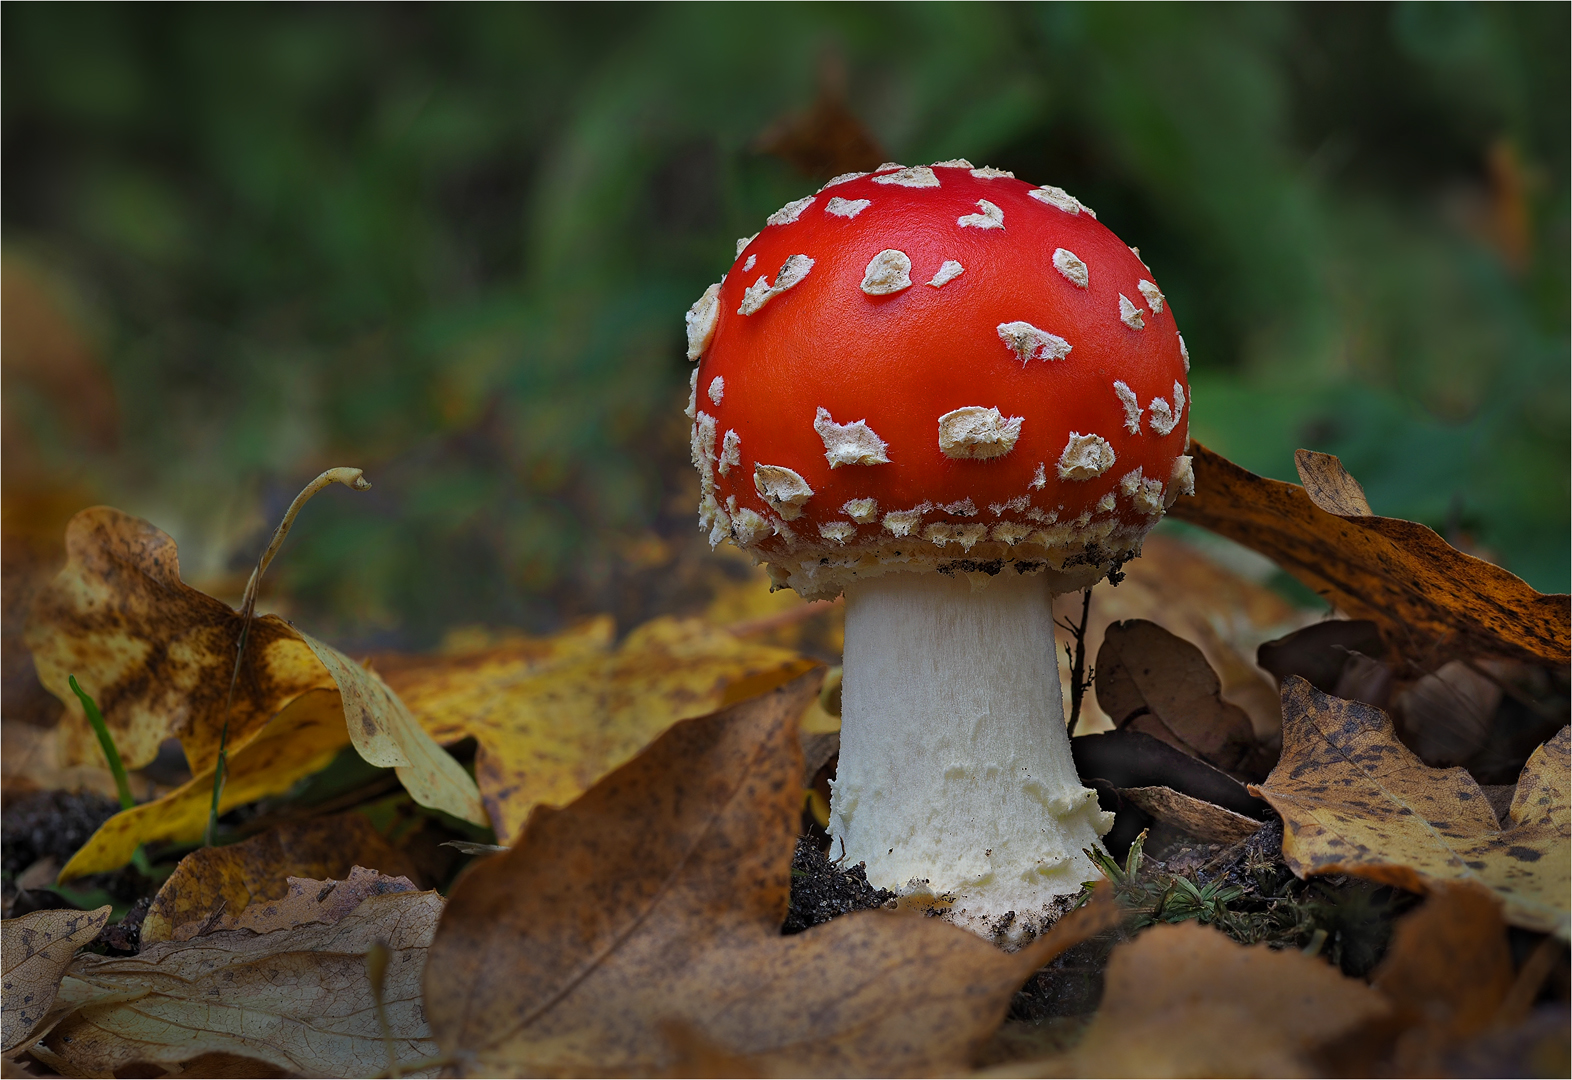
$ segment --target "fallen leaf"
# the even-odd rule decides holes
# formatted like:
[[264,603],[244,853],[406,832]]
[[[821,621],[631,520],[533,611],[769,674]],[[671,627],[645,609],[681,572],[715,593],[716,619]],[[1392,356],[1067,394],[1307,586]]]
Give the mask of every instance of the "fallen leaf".
[[[296,697],[245,744],[229,756],[227,778],[221,795],[220,814],[264,797],[288,791],[298,779],[324,769],[349,742],[339,694],[335,690],[316,689]],[[139,845],[157,841],[192,842],[202,838],[211,806],[214,769],[211,765],[183,785],[163,797],[119,813],[107,820],[70,859],[61,872],[61,882],[86,874],[113,870],[128,863]]]
[[1347,872],[1422,893],[1430,882],[1473,881],[1490,888],[1501,899],[1507,922],[1567,939],[1569,926],[1568,878],[1572,875],[1572,812],[1568,774],[1572,729],[1566,728],[1534,752],[1521,772],[1505,829],[1500,826],[1481,788],[1463,768],[1430,769],[1397,740],[1390,718],[1372,706],[1328,696],[1296,676],[1283,685],[1284,745],[1280,763],[1254,791],[1270,802],[1285,822],[1284,859],[1298,876]]
[[284,824],[238,844],[200,849],[185,856],[160,888],[142,924],[141,942],[191,939],[200,929],[233,929],[254,904],[285,900],[290,895],[290,881],[296,878],[345,879],[358,864],[394,876],[419,876],[407,856],[390,845],[360,814],[349,813]]
[[919,915],[879,910],[855,912],[796,935],[782,936],[801,801],[801,760],[795,722],[817,689],[812,675],[714,714],[679,723],[565,809],[537,808],[512,849],[478,865],[455,887],[433,948],[426,989],[427,1010],[437,1039],[458,1075],[658,1074],[700,1067],[783,1075],[856,1075],[958,1072],[1001,1020],[1011,996],[1027,975],[1059,951],[1116,921],[1112,905],[1100,904],[1064,919],[1049,935],[1018,953],[1006,954],[966,931]]
[[[1160,533],[1147,537],[1140,557],[1123,566],[1124,580],[1116,587],[1104,581],[1094,586],[1086,636],[1088,663],[1098,656],[1107,626],[1124,620],[1145,619],[1197,646],[1222,683],[1220,698],[1248,713],[1257,742],[1275,747],[1281,728],[1277,683],[1255,662],[1258,646],[1319,619],[1322,613],[1295,607],[1273,589],[1216,560],[1223,556],[1178,537]],[[1083,701],[1077,735],[1112,730],[1113,724],[1089,693]],[[1056,622],[1080,623],[1082,596],[1075,592],[1055,599]],[[1060,657],[1073,640],[1061,624],[1055,631]],[[1234,551],[1274,572],[1267,561],[1241,548]]]
[[[1279,639],[1263,643],[1257,651],[1257,662],[1280,682],[1289,675],[1299,675],[1323,691],[1343,697],[1352,697],[1347,693],[1339,693],[1339,684],[1354,652],[1369,657],[1380,657],[1388,651],[1376,624],[1369,620],[1328,619],[1311,625]],[[1369,701],[1380,708],[1382,701]]]
[[1261,776],[1269,769],[1273,757],[1256,746],[1251,721],[1243,710],[1220,699],[1221,683],[1198,648],[1147,620],[1132,620],[1109,625],[1095,660],[1095,686],[1098,704],[1118,728],[1143,732],[1226,770]]
[[[72,673],[97,702],[128,768],[150,763],[164,738],[179,737],[195,777],[190,785],[135,811],[143,839],[189,837],[190,799],[205,772],[211,785],[244,618],[241,613],[181,582],[174,540],[147,522],[104,506],[76,514],[66,531],[67,565],[37,600],[26,634],[42,683],[67,705],[61,727],[65,751],[73,760],[96,761],[101,751],[66,680]],[[238,758],[250,751],[253,741],[276,736],[288,710],[297,706],[315,715],[325,706],[313,691],[327,690],[337,702],[346,737],[393,767],[415,801],[479,824],[487,824],[477,788],[466,772],[429,738],[377,676],[271,615],[251,620],[227,718],[231,770],[223,791],[226,807],[241,804],[231,796]],[[288,789],[320,757],[293,751],[254,756],[248,766],[254,798]],[[149,825],[145,819],[169,811],[175,816],[168,824]],[[136,844],[114,848],[128,859]],[[263,756],[269,756],[272,772],[260,770]]]
[[64,790],[74,792],[86,790],[117,798],[118,791],[112,772],[102,765],[68,765],[63,762],[60,747],[60,726],[41,727],[18,720],[0,719],[0,790],[7,802],[31,791]]
[[[134,1063],[181,1063],[214,1052],[251,1058],[306,1076],[372,1076],[387,1070],[388,1058],[366,972],[365,954],[381,939],[393,952],[383,990],[396,1060],[407,1067],[436,1055],[422,1009],[420,987],[428,950],[443,904],[434,891],[371,896],[332,925],[314,924],[262,934],[241,930],[212,933],[187,942],[155,942],[135,957],[78,956],[66,976],[77,984],[77,1006],[31,1052],[67,1075],[111,1075]],[[407,1075],[435,1075],[431,1068]]]
[[[554,661],[542,660],[540,649],[521,649],[514,658],[493,653],[475,667],[474,681],[453,677],[453,670],[433,662],[388,668],[387,680],[433,738],[447,743],[472,735],[477,739],[476,778],[499,841],[511,842],[535,805],[565,805],[633,756],[674,723],[762,693],[802,674],[816,663],[787,650],[749,643],[701,622],[660,617],[634,630],[616,650],[603,652],[593,646],[600,637],[580,630]],[[461,658],[457,668],[472,670]]]
[[0,964],[3,968],[3,1004],[0,1008],[0,1052],[9,1053],[27,1041],[53,1005],[62,978],[77,948],[91,942],[108,921],[111,909],[108,905],[91,912],[72,910],[43,910],[0,922]]
[[1115,789],[1162,786],[1218,806],[1240,815],[1260,819],[1268,813],[1268,804],[1250,793],[1242,782],[1214,767],[1162,741],[1137,731],[1124,730],[1074,737],[1070,743],[1078,775],[1087,782],[1099,779]]
[[1230,844],[1252,835],[1262,827],[1263,822],[1166,787],[1156,786],[1119,789],[1119,794],[1157,820],[1174,826],[1195,837],[1210,842]]
[[1451,661],[1419,679],[1395,698],[1391,707],[1404,741],[1426,764],[1437,766],[1463,765],[1482,747],[1488,737],[1503,695],[1502,686],[1465,661]]
[[1300,450],[1295,457],[1306,488],[1256,476],[1197,444],[1191,445],[1196,496],[1176,501],[1169,514],[1209,529],[1266,555],[1349,616],[1377,622],[1385,639],[1419,670],[1429,670],[1452,658],[1473,655],[1502,655],[1558,665],[1568,664],[1572,639],[1572,602],[1566,594],[1540,594],[1510,572],[1454,549],[1432,530],[1415,522],[1370,515],[1353,496],[1354,484],[1335,457]]
[[334,923],[369,897],[389,894],[420,891],[407,877],[393,877],[356,865],[344,880],[288,877],[288,895],[275,902],[254,902],[233,923],[234,928],[266,933],[313,923]]
[[1243,947],[1216,929],[1188,922],[1153,926],[1128,943],[1116,946],[1109,960],[1102,1004],[1075,1050],[1064,1058],[1052,1059],[1030,1075],[1165,1077],[1317,1075],[1311,1055],[1316,1049],[1389,1010],[1384,998],[1360,980],[1346,977],[1322,960],[1291,950],[1274,950],[1265,944]]

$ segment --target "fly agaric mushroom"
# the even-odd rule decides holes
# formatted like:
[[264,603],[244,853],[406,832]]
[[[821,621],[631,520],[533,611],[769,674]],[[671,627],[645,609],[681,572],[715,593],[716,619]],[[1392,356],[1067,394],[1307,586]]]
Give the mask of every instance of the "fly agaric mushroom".
[[956,161],[841,176],[771,216],[762,232],[739,243],[736,264],[688,312],[693,459],[701,477],[701,525],[714,545],[727,538],[765,564],[774,583],[810,598],[847,598],[841,748],[829,826],[836,847],[878,887],[954,897],[950,920],[1000,941],[1023,941],[1053,921],[1096,870],[1084,854],[1112,824],[1075,772],[1065,728],[1051,613],[1052,596],[1090,586],[1138,554],[1143,537],[1178,495],[1191,492],[1185,346],[1148,267],[1081,203],[1057,187],[1033,187],[1009,173]]

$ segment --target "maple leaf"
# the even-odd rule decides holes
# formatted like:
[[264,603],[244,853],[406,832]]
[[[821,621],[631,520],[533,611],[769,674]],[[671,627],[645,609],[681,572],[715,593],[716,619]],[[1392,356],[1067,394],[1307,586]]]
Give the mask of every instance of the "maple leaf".
[[1301,450],[1295,456],[1304,488],[1254,475],[1198,444],[1192,444],[1196,496],[1176,501],[1169,513],[1260,551],[1354,619],[1371,619],[1406,658],[1428,670],[1456,655],[1501,655],[1564,666],[1572,646],[1572,602],[1566,594],[1541,594],[1504,569],[1456,550],[1430,529],[1415,522],[1373,515],[1358,485],[1333,456]]
[[448,743],[471,735],[477,739],[476,779],[500,842],[515,838],[534,805],[566,805],[675,723],[768,691],[817,665],[793,651],[741,641],[726,631],[697,621],[661,617],[637,628],[612,650],[610,619],[597,620],[569,631],[562,642],[523,640],[469,657],[379,658],[378,668],[435,740]]
[[1059,951],[1118,920],[1111,905],[1099,904],[1065,919],[1045,939],[1011,955],[961,929],[907,912],[859,911],[789,937],[782,934],[801,799],[801,757],[795,722],[818,688],[812,675],[718,713],[680,723],[565,809],[536,808],[512,850],[479,864],[455,887],[432,950],[426,984],[427,1014],[445,1055],[462,1075],[650,1074],[716,1069],[760,1075],[855,1075],[958,1072],[1001,1020],[1009,1000],[1026,976]]
[[10,1053],[24,1044],[44,1020],[56,998],[60,981],[77,948],[92,941],[108,920],[111,910],[107,905],[91,912],[71,910],[43,910],[0,922],[0,967],[4,967],[0,985],[5,1000],[0,1008],[0,1052]]
[[259,934],[246,930],[216,931],[185,942],[156,942],[132,957],[77,956],[63,980],[75,1007],[30,1052],[66,1075],[112,1075],[134,1062],[176,1064],[216,1053],[263,1061],[296,1074],[312,1076],[372,1076],[387,1069],[389,1045],[383,1039],[366,967],[366,954],[380,940],[392,951],[383,993],[396,1061],[406,1066],[431,1059],[435,1051],[422,1010],[420,987],[428,947],[443,905],[435,892],[401,892],[370,896],[332,924],[313,923]]
[[1297,875],[1350,873],[1422,893],[1430,881],[1477,881],[1501,898],[1507,922],[1567,939],[1569,926],[1568,878],[1572,873],[1572,808],[1568,778],[1572,729],[1566,728],[1534,752],[1521,772],[1505,829],[1501,826],[1479,786],[1463,768],[1432,769],[1398,741],[1390,718],[1378,708],[1325,694],[1300,677],[1290,676],[1283,682],[1284,746],[1278,766],[1253,792],[1268,800],[1285,821],[1284,859]]

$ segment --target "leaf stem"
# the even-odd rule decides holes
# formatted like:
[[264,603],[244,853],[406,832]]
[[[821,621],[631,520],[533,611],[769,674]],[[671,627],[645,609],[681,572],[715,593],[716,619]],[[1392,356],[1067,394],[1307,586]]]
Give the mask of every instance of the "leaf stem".
[[241,605],[242,625],[236,648],[236,656],[225,704],[215,771],[213,792],[203,846],[214,846],[223,787],[227,770],[227,741],[230,716],[262,575],[281,547],[295,520],[307,502],[319,492],[334,483],[339,483],[358,491],[370,490],[371,485],[359,468],[337,467],[325,471],[308,484],[291,502],[247,583]]
[[[1085,692],[1092,683],[1086,676],[1086,635],[1092,591],[1089,587],[1083,591],[1083,605],[1079,626],[1068,626],[1075,642],[1074,652],[1071,656],[1071,706],[1067,729],[1070,736],[1074,737]],[[1067,655],[1071,650],[1066,646]]]

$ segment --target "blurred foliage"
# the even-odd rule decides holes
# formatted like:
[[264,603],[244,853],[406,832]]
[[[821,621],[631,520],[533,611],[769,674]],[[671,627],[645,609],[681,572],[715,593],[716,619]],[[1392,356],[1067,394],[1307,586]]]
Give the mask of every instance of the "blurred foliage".
[[273,521],[302,482],[325,465],[362,465],[376,485],[368,497],[317,500],[277,568],[287,603],[346,640],[428,646],[454,623],[515,623],[541,630],[585,610],[615,610],[619,568],[638,563],[649,531],[693,528],[684,464],[682,313],[768,212],[811,189],[812,179],[760,148],[759,135],[844,84],[846,106],[896,161],[964,156],[1071,189],[1150,262],[1174,306],[1195,359],[1195,436],[1250,468],[1290,480],[1297,445],[1340,454],[1381,514],[1419,518],[1494,556],[1544,590],[1568,587],[1568,7],[1458,4],[1277,6],[989,5],[4,6],[4,236],[7,270],[66,311],[89,356],[68,379],[6,346],[7,490],[75,485],[154,520],[177,536],[193,577],[243,576]]

